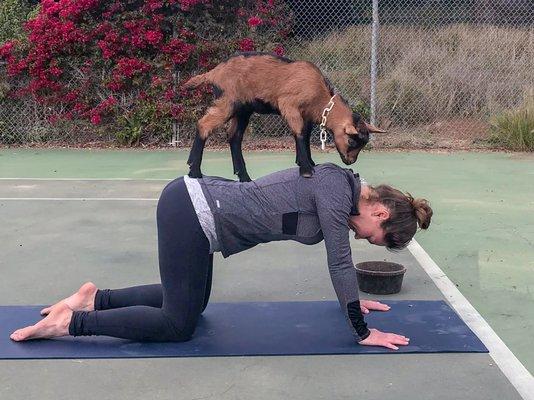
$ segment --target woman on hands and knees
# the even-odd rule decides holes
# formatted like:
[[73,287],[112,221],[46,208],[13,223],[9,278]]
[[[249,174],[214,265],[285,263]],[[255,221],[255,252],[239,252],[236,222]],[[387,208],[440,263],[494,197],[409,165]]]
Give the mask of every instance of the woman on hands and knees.
[[11,334],[11,339],[17,341],[65,336],[104,335],[140,341],[187,341],[192,337],[199,317],[208,303],[211,288],[213,253],[219,251],[226,257],[251,248],[260,243],[293,239],[308,246],[325,240],[329,273],[342,310],[356,342],[363,345],[376,345],[396,349],[398,345],[407,345],[409,338],[368,328],[362,315],[372,310],[388,311],[389,306],[376,302],[359,301],[357,279],[350,248],[349,229],[354,230],[356,239],[366,239],[372,244],[397,249],[405,247],[419,228],[428,229],[433,211],[425,200],[414,198],[384,184],[375,188],[361,183],[358,175],[333,164],[316,165],[314,175],[309,178],[301,177],[296,167],[274,173],[250,182],[237,182],[216,177],[190,178],[186,176],[170,182],[163,191],[158,202],[157,215],[159,268],[162,283],[101,291],[92,283],[85,284],[73,295],[41,311],[46,317],[34,325],[17,330]]

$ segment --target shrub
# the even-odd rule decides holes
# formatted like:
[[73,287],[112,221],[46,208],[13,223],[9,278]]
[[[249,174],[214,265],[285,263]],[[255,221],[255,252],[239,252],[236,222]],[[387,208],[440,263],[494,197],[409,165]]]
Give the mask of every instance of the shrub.
[[[113,123],[120,115],[118,139],[127,143],[137,142],[141,134],[152,131],[151,127],[169,127],[171,121],[189,119],[188,113],[197,113],[195,108],[209,91],[202,87],[191,94],[179,91],[180,83],[193,73],[210,68],[238,50],[262,50],[284,54],[283,40],[287,37],[290,16],[282,0],[136,0],[41,0],[39,13],[25,24],[26,36],[18,40],[9,41],[0,47],[0,59],[7,60],[7,77],[19,84],[10,94],[15,97],[31,97],[57,111],[49,117],[52,121],[79,119],[91,121],[95,125]],[[163,137],[167,132],[159,132]]]
[[23,34],[23,24],[32,14],[32,7],[24,0],[3,0],[0,3],[0,45],[8,40],[20,38]]
[[518,110],[505,112],[493,118],[491,128],[492,134],[491,141],[512,150],[527,151],[534,151],[534,97]]

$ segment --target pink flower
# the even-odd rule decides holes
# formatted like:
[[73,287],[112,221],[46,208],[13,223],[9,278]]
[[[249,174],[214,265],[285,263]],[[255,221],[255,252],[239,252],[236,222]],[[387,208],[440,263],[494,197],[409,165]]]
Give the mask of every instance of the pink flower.
[[248,18],[248,23],[251,28],[256,27],[262,24],[263,22],[263,21],[260,17],[256,16],[255,16]]
[[153,45],[157,45],[158,44],[162,41],[163,37],[163,34],[159,31],[156,30],[146,31],[146,38],[149,43]]
[[57,115],[50,115],[49,117],[48,115],[48,119],[47,117],[49,123],[53,125],[57,123],[59,121],[60,117]]
[[238,44],[240,51],[253,51],[255,47],[254,42],[252,39],[247,37],[247,38],[242,39]]
[[193,38],[195,37],[195,33],[185,28],[181,28],[180,31],[180,35],[184,37],[185,38],[189,38],[187,39]]
[[54,67],[50,67],[48,71],[50,75],[54,76],[55,77],[59,77],[64,72],[61,69],[55,66]]
[[110,109],[119,102],[112,96],[110,96],[100,104],[100,108],[103,109]]
[[74,90],[72,91],[71,91],[64,96],[64,100],[68,102],[75,102],[78,98],[79,94],[78,91]]
[[87,108],[87,105],[82,103],[76,103],[73,108],[73,111],[77,113],[84,113]]
[[150,66],[147,63],[140,59],[134,58],[128,58],[124,57],[119,59],[115,68],[113,72],[114,76],[118,78],[131,78],[135,75],[147,72],[150,70]]
[[162,8],[163,6],[163,2],[160,0],[145,0],[145,8],[149,11],[153,12],[154,11]]
[[277,45],[273,50],[274,53],[279,56],[284,56],[285,52],[285,50],[283,46],[281,45]]
[[153,87],[157,87],[158,86],[163,85],[163,82],[160,77],[155,76],[153,77],[152,78],[152,83],[151,83]]
[[173,89],[172,88],[167,90],[166,90],[164,94],[165,99],[169,101],[173,100],[174,96],[175,98],[175,93]]
[[173,104],[171,107],[171,114],[173,118],[178,119],[184,111],[184,107],[182,105],[178,104]]
[[98,114],[93,114],[91,117],[91,123],[95,125],[99,125],[101,122],[101,116]]
[[14,43],[9,41],[4,44],[5,45],[0,46],[0,59],[8,58],[11,54],[12,49],[14,45]]
[[174,38],[169,41],[163,48],[163,52],[167,54],[171,55],[172,61],[176,64],[182,64],[186,63],[189,59],[196,46],[191,44],[186,43],[178,38]]
[[196,5],[202,1],[203,0],[180,0],[180,8],[184,11],[189,11],[191,7],[195,6]]
[[110,82],[105,86],[109,89],[113,91],[119,91],[123,88],[123,84],[121,82],[113,81],[111,82]]
[[206,53],[202,53],[199,57],[199,59],[198,63],[201,68],[207,68],[210,64],[210,60],[207,54]]

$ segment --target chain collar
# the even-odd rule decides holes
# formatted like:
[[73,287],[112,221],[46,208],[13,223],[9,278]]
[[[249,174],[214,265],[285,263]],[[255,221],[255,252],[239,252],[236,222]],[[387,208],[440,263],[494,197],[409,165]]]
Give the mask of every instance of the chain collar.
[[320,134],[321,148],[324,152],[325,148],[325,145],[327,138],[326,124],[328,115],[332,109],[334,105],[334,98],[336,95],[335,93],[331,98],[325,109],[323,110],[322,115],[322,120],[320,126]]

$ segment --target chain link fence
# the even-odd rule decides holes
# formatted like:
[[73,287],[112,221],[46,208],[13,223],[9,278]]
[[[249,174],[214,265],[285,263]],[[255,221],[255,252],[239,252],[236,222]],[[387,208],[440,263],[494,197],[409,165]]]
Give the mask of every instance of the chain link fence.
[[[487,145],[492,119],[506,111],[521,108],[534,98],[534,2],[530,0],[311,0],[307,1],[289,0],[294,22],[294,35],[286,45],[287,57],[295,59],[304,59],[315,63],[356,110],[388,130],[387,134],[375,135],[373,142],[375,147],[443,148],[469,148]],[[15,101],[3,98],[0,85],[0,144],[60,141],[71,143],[98,141],[113,142],[113,133],[106,137],[91,131],[90,125],[71,121],[63,126],[50,124],[47,117],[53,110],[41,107],[29,100]],[[292,137],[285,123],[278,116],[254,116],[244,142],[247,147],[293,147]],[[174,125],[174,144],[189,145],[195,130],[193,125]],[[318,129],[313,140],[318,143]]]
[[[44,106],[28,97],[17,99],[4,96],[2,84],[0,80],[0,144],[8,145],[15,144],[69,144],[73,145],[97,141],[102,142],[111,142],[115,139],[111,132],[103,136],[102,132],[95,133],[94,128],[84,121],[60,121],[52,123],[53,117],[65,111],[62,105],[53,106]],[[12,83],[8,89],[13,90],[23,86],[25,82],[19,81],[15,87]],[[0,60],[0,69],[3,64]]]

